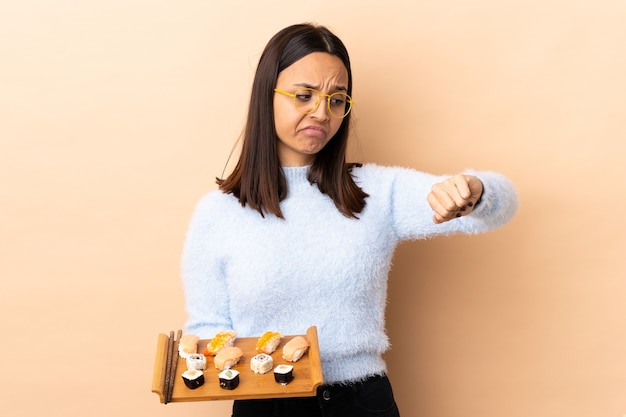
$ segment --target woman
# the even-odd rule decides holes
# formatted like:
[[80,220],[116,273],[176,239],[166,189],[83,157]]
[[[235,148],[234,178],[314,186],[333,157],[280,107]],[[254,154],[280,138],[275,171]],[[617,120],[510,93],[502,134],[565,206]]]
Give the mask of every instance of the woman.
[[514,214],[517,200],[514,188],[503,176],[489,172],[465,173],[446,178],[403,168],[346,164],[345,157],[352,105],[352,76],[348,54],[342,42],[326,28],[305,24],[287,27],[273,37],[262,54],[254,80],[241,155],[231,175],[218,181],[221,190],[207,194],[199,203],[191,221],[183,255],[183,277],[188,315],[185,331],[208,339],[220,330],[235,329],[241,337],[257,337],[269,329],[286,334],[302,334],[311,325],[317,326],[324,381],[315,398],[234,401],[233,416],[399,416],[382,356],[389,346],[384,321],[388,274],[394,249],[401,241],[458,233],[481,233],[504,225]]

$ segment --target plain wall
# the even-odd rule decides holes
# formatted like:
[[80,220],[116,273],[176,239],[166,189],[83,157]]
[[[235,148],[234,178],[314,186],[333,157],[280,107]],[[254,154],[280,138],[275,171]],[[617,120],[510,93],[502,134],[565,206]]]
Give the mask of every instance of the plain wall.
[[626,122],[626,3],[618,0],[436,1],[257,1],[241,2],[118,0],[63,1],[23,0],[0,5],[0,312],[2,319],[0,413],[5,416],[229,416],[230,401],[162,405],[150,390],[157,335],[182,328],[185,316],[179,273],[180,251],[189,219],[197,199],[214,188],[243,124],[253,72],[263,46],[276,31],[292,23],[311,21],[329,25],[350,49],[354,70],[355,125],[350,152],[353,160],[408,166],[437,173],[452,173],[469,168],[501,171],[515,182],[520,196],[520,212],[506,228],[478,237],[461,236],[400,245],[390,278],[388,329],[393,347],[386,356],[402,416],[617,417],[626,414],[626,240],[622,207],[626,207]]

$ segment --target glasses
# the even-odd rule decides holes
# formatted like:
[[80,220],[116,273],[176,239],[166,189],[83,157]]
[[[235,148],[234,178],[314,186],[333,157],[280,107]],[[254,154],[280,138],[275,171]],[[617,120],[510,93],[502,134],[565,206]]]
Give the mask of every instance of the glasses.
[[337,92],[330,94],[324,94],[312,88],[303,88],[298,90],[294,93],[290,93],[276,88],[273,91],[293,98],[293,103],[296,110],[303,114],[310,114],[314,112],[318,109],[322,97],[327,97],[327,107],[330,114],[336,118],[343,118],[348,115],[354,102],[348,94],[341,92]]

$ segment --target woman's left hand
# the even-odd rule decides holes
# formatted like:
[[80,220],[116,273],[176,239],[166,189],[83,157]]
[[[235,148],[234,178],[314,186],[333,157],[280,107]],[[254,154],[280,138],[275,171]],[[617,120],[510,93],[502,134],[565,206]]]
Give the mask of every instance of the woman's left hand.
[[476,176],[469,175],[458,174],[449,178],[444,181],[433,185],[431,191],[427,197],[427,201],[434,211],[433,221],[438,224],[466,215],[472,212],[475,205],[481,196],[483,191],[483,184]]

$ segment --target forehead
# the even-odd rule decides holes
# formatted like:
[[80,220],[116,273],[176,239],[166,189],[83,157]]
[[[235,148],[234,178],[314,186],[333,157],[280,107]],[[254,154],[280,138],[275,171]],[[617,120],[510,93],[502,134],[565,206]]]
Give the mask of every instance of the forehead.
[[339,86],[347,88],[349,79],[347,70],[341,59],[334,55],[322,52],[316,52],[305,56],[283,70],[278,77],[277,84],[307,84],[316,87],[335,87]]

